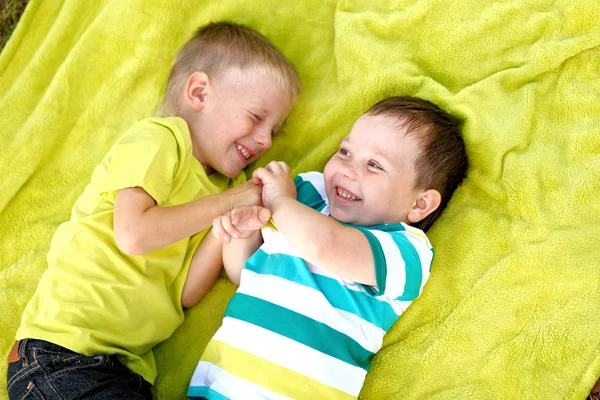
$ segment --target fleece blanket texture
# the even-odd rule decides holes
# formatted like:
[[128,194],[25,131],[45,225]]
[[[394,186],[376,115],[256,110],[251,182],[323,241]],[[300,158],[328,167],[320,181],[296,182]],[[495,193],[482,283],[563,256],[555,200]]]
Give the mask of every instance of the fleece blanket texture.
[[[30,0],[21,21],[0,56],[0,310],[0,352],[4,360],[12,345],[22,312],[46,266],[45,258],[54,229],[69,217],[71,207],[110,145],[135,121],[153,114],[159,103],[174,54],[199,25],[225,19],[252,26],[268,37],[295,65],[304,84],[301,99],[271,149],[253,168],[276,158],[290,163],[294,173],[321,169],[351,125],[373,102],[390,95],[413,95],[434,101],[461,120],[471,164],[467,179],[429,235],[437,251],[431,277],[423,293],[386,336],[383,349],[374,359],[361,395],[364,399],[583,399],[600,375],[600,113],[600,3],[596,0],[342,0],[338,1],[194,0]],[[154,394],[161,399],[183,399],[189,379],[207,341],[217,328],[234,287],[224,276],[208,296],[188,313],[186,321],[173,337],[156,348],[159,375]],[[0,362],[0,398],[6,398],[6,365]]]

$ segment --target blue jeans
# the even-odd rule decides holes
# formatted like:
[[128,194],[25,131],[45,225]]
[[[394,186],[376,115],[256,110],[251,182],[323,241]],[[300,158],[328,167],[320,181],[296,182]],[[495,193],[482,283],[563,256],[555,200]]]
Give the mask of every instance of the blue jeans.
[[79,399],[93,399],[97,400],[120,399],[152,399],[151,390],[151,385],[143,379],[140,375],[133,372],[120,363],[115,356],[98,355],[90,357],[79,354],[57,345],[42,340],[24,339],[18,344],[18,352],[9,360],[7,378],[7,388],[10,399],[50,399],[54,400]]

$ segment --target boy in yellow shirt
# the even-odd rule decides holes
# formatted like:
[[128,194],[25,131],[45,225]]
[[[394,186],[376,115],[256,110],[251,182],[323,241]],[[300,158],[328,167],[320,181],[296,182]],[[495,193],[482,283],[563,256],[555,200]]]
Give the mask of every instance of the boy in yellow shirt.
[[261,205],[259,187],[250,181],[229,189],[245,179],[243,169],[271,147],[271,140],[291,111],[300,91],[299,79],[292,65],[259,33],[245,26],[226,23],[213,23],[202,28],[180,49],[170,74],[163,102],[156,117],[146,119],[136,124],[121,137],[94,170],[91,181],[73,207],[71,218],[56,230],[47,259],[49,267],[24,312],[9,359],[7,386],[11,400],[24,397],[74,399],[151,399],[151,387],[157,375],[152,348],[170,336],[184,320],[183,308],[195,304],[211,287],[219,274],[221,263],[221,243],[210,235],[203,240],[214,218],[239,205]]

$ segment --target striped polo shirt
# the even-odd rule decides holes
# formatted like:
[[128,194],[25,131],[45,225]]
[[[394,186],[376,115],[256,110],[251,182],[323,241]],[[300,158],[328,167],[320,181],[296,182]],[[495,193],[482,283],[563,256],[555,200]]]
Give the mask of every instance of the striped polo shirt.
[[[385,334],[421,291],[428,278],[433,255],[431,244],[422,231],[402,223],[364,227],[352,226],[362,231],[370,243],[375,263],[377,285],[372,287],[342,279],[300,258],[279,232],[271,226],[262,230],[264,243],[246,263],[241,274],[241,284],[228,306],[221,326],[207,346],[193,375],[187,396],[220,399],[356,399],[364,382],[372,356],[379,351]],[[322,173],[310,172],[296,176],[295,182],[299,201],[324,214],[330,215]]]

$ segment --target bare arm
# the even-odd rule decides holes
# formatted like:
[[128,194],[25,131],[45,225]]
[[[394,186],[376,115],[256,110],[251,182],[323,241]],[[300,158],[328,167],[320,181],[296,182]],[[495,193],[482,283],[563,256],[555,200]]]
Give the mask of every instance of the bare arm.
[[213,222],[213,235],[220,241],[224,241],[223,252],[223,260],[224,266],[230,279],[234,284],[239,285],[242,268],[251,255],[259,248],[263,241],[260,230],[269,220],[271,214],[269,210],[259,206],[238,206],[231,211],[217,218]]
[[223,245],[223,265],[230,279],[234,284],[239,286],[241,273],[243,267],[245,263],[255,251],[259,248],[262,243],[262,237],[259,230],[254,232],[248,237],[244,239],[236,239],[227,244]]
[[222,264],[222,242],[215,237],[209,232],[203,239],[194,253],[187,276],[182,295],[182,307],[187,308],[193,306],[210,290],[218,278]]
[[369,242],[362,232],[355,228],[345,226],[334,219],[298,202],[296,198],[295,186],[289,175],[289,169],[285,163],[270,162],[266,167],[255,170],[254,175],[255,180],[263,183],[263,203],[271,209],[273,219],[278,229],[296,252],[304,259],[342,278],[367,285],[376,285],[375,266],[372,252]]
[[116,197],[114,217],[114,229],[116,243],[123,252],[132,255],[140,255],[163,247],[193,235],[210,226],[214,218],[223,214],[239,204],[260,204],[260,188],[251,182],[247,182],[223,193],[207,196],[189,203],[175,206],[163,207],[158,206],[155,201],[144,189],[137,187],[123,189],[118,191]]
[[357,229],[342,225],[334,219],[324,215],[292,198],[284,198],[273,204],[273,219],[279,230],[291,246],[304,259],[342,278],[367,285],[374,286],[376,282],[374,259],[370,245],[364,234]]

